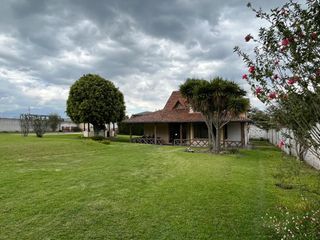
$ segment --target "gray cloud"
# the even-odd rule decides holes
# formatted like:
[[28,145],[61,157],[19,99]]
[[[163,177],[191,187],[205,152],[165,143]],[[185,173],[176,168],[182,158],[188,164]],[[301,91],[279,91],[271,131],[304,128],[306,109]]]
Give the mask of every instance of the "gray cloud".
[[[65,103],[70,85],[85,73],[96,73],[114,82],[124,92],[128,114],[144,110],[153,110],[162,108],[171,91],[176,90],[187,77],[209,78],[218,75],[240,83],[246,89],[250,89],[240,78],[244,66],[240,59],[233,54],[233,46],[243,43],[243,37],[248,33],[256,33],[261,24],[247,8],[245,1],[235,0],[228,1],[212,0],[193,1],[189,0],[162,1],[148,0],[113,1],[83,0],[76,1],[52,0],[4,0],[0,9],[0,115],[16,115],[31,107],[35,111],[46,113],[54,111],[64,115]],[[283,4],[284,1],[266,1],[258,0],[253,4],[267,9]],[[262,105],[252,95],[248,95],[254,104]]]

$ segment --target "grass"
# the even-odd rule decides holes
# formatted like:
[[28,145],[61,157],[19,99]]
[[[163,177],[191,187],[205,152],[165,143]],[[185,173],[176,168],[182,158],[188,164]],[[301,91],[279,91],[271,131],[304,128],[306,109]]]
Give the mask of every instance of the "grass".
[[[263,217],[266,213],[276,214],[278,206],[284,206],[293,211],[303,211],[306,204],[319,200],[316,171],[285,156],[278,150],[267,144],[256,142],[256,150],[241,150],[238,154],[226,155],[216,155],[183,152],[185,148],[177,147],[130,144],[126,142],[127,136],[120,136],[120,141],[106,145],[90,140],[85,140],[76,135],[46,135],[41,139],[31,136],[25,138],[15,134],[0,134],[0,239],[268,239],[269,233],[263,226]],[[293,185],[293,189],[284,189],[275,185],[285,181]],[[299,181],[295,176],[295,169],[299,169]],[[305,200],[301,200],[301,191],[304,192]],[[297,188],[297,180],[302,187]]]

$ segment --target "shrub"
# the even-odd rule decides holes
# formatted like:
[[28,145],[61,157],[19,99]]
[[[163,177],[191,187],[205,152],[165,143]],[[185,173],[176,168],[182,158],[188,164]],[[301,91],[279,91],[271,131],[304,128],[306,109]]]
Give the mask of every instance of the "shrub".
[[235,154],[239,153],[239,149],[235,148],[232,148],[227,151],[231,154]]
[[105,139],[103,136],[94,136],[90,138],[93,140],[96,141],[101,141]]
[[108,145],[110,145],[111,141],[109,140],[103,140],[101,141],[100,142],[100,143]]

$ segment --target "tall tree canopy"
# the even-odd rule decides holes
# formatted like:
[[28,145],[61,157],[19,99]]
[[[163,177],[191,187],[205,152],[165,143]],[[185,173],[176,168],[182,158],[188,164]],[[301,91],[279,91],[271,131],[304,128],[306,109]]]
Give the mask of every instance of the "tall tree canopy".
[[105,124],[109,124],[111,122],[119,122],[125,117],[125,106],[123,94],[115,86],[112,82],[94,74],[85,74],[71,86],[67,103],[67,115],[76,123],[89,123],[93,124],[95,133],[96,135],[101,130],[105,130]]
[[[186,97],[189,103],[194,110],[202,113],[205,118],[205,121],[208,128],[209,144],[211,152],[213,149],[213,141],[215,138],[215,148],[216,152],[220,153],[220,129],[230,121],[231,119],[239,114],[247,111],[249,107],[249,100],[244,97],[246,92],[239,87],[236,83],[218,77],[211,80],[211,81],[195,79],[187,79],[185,83],[180,86],[180,90],[183,96]],[[216,133],[214,135],[214,128]]]
[[241,56],[248,67],[248,73],[243,74],[242,78],[248,82],[251,86],[253,91],[261,101],[269,105],[272,105],[279,109],[278,113],[283,120],[282,124],[293,130],[296,139],[307,148],[320,157],[320,55],[320,5],[318,0],[306,0],[305,4],[290,1],[281,7],[273,9],[269,12],[266,12],[252,8],[251,4],[247,4],[255,13],[258,18],[265,20],[268,24],[261,28],[258,36],[253,36],[249,34],[243,39],[247,42],[252,42],[252,51],[246,52],[242,51],[239,47],[235,47],[235,51]]

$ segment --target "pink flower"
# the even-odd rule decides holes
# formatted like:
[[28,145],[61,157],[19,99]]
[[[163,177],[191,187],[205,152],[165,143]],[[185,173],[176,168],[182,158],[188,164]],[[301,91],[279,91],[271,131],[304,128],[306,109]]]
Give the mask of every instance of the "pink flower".
[[281,45],[285,47],[289,45],[290,41],[288,38],[284,38],[281,42]]
[[271,94],[270,92],[268,96],[270,100],[275,99],[277,96],[276,92],[271,92]]
[[287,82],[288,82],[289,85],[291,85],[297,82],[300,78],[298,76],[294,76],[294,77],[289,78]]
[[250,66],[248,71],[251,73],[254,73],[255,69],[255,67],[254,66]]
[[274,63],[276,65],[278,65],[280,61],[278,60],[280,59],[276,59]]
[[256,95],[258,95],[262,93],[262,88],[261,87],[257,87],[255,90]]
[[279,78],[278,74],[275,74],[273,77],[273,79],[277,80]]
[[294,78],[291,78],[287,81],[289,85],[291,85],[295,83],[296,82]]
[[248,42],[252,39],[254,38],[249,34],[245,37],[245,41]]
[[285,142],[282,138],[278,144],[278,147],[281,148],[283,148],[285,146]]
[[248,80],[248,78],[247,74],[243,74],[242,77],[242,79]]
[[317,32],[312,32],[311,35],[312,40],[317,40],[318,35]]

